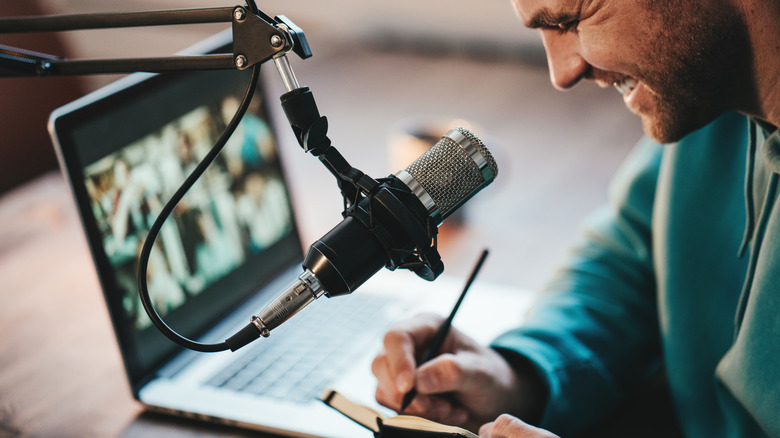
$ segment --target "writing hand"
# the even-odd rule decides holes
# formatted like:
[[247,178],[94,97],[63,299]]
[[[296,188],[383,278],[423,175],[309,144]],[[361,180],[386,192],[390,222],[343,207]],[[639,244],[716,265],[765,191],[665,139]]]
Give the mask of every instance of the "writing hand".
[[437,421],[476,430],[479,425],[494,418],[501,412],[516,412],[519,404],[517,398],[522,392],[522,386],[515,373],[503,357],[493,350],[479,344],[454,328],[450,332],[441,349],[441,354],[417,368],[419,359],[423,355],[443,320],[439,315],[425,314],[400,323],[388,331],[384,338],[384,348],[373,361],[372,370],[378,380],[376,399],[381,404],[395,410],[400,409],[402,397],[414,386],[418,394],[404,413],[422,416]]

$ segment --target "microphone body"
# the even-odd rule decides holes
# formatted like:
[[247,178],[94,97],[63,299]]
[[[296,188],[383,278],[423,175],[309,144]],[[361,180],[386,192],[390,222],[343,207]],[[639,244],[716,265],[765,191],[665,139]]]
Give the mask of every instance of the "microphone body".
[[[290,318],[304,307],[323,295],[330,297],[351,293],[383,267],[393,270],[399,267],[408,268],[431,282],[442,272],[443,267],[434,246],[437,229],[444,219],[496,178],[498,170],[495,160],[480,139],[465,128],[459,127],[448,132],[430,149],[405,169],[383,179],[377,188],[351,209],[343,220],[326,234],[311,245],[303,263],[304,273],[257,315],[246,328],[227,341],[232,350],[239,348],[247,336],[268,336],[269,332]],[[432,247],[433,251],[424,251]]]
[[[351,293],[383,267],[393,270],[412,258],[416,249],[430,247],[432,238],[431,231],[425,207],[401,180],[392,175],[384,180],[377,191],[359,202],[346,218],[326,234],[311,245],[303,263],[303,268],[313,273],[323,286],[326,295],[330,297]],[[437,276],[423,269],[417,274],[432,280]]]

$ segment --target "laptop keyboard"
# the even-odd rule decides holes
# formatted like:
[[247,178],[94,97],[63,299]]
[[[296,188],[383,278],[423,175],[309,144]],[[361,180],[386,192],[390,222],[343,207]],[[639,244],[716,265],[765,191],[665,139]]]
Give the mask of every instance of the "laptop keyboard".
[[379,340],[391,323],[383,310],[394,299],[373,295],[362,295],[358,292],[346,297],[320,298],[271,333],[270,338],[260,338],[246,348],[253,348],[206,381],[207,385],[221,387],[298,402],[310,401],[318,398],[326,387],[333,383],[366,349]]

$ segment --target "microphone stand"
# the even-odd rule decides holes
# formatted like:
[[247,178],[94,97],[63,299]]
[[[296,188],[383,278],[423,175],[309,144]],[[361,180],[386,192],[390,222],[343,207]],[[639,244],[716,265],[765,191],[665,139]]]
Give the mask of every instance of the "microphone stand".
[[215,8],[119,13],[105,13],[50,16],[0,18],[0,33],[23,33],[188,24],[211,23],[232,23],[234,45],[232,54],[159,57],[155,58],[100,59],[90,60],[68,59],[46,54],[0,45],[0,77],[29,76],[111,74],[117,73],[148,72],[157,73],[174,71],[228,69],[236,68],[242,70],[264,62],[280,54],[285,54],[292,50],[304,59],[312,55],[302,31],[284,16],[272,18],[260,11],[253,13],[245,6]]
[[[232,23],[233,53],[145,58],[103,59],[70,59],[0,44],[0,77],[110,74],[140,72],[158,73],[180,71],[232,69],[245,70],[252,68],[253,74],[242,107],[217,143],[164,208],[152,227],[139,258],[138,281],[141,300],[151,320],[160,331],[173,341],[189,349],[206,352],[234,350],[245,344],[202,344],[183,337],[167,326],[154,308],[146,286],[146,266],[156,235],[170,212],[218,154],[242,117],[256,84],[260,65],[272,59],[288,92],[280,96],[281,104],[300,146],[318,158],[336,178],[344,201],[343,217],[352,216],[363,223],[389,249],[386,253],[388,269],[404,268],[431,282],[444,270],[437,248],[437,224],[429,217],[422,226],[401,200],[414,195],[399,186],[392,176],[378,181],[350,165],[331,143],[327,135],[328,119],[320,115],[309,87],[300,87],[286,55],[292,51],[304,60],[311,57],[312,53],[303,31],[283,15],[271,17],[259,10],[253,0],[247,0],[247,6],[137,12],[81,14],[49,16],[0,18],[0,33],[23,33],[207,23]],[[374,218],[377,213],[397,217],[415,248],[394,248],[391,232],[378,225]]]

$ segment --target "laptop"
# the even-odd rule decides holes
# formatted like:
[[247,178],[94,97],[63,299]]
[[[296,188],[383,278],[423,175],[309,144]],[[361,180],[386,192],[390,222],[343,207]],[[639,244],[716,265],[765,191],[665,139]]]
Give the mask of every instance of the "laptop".
[[[158,212],[219,135],[240,101],[249,77],[247,72],[223,70],[179,73],[130,75],[53,112],[49,127],[66,179],[70,184],[104,295],[133,396],[151,410],[255,429],[286,436],[350,438],[371,437],[369,432],[317,400],[327,386],[380,410],[373,398],[376,384],[369,363],[380,348],[382,333],[394,322],[424,309],[447,315],[459,294],[465,273],[428,283],[407,272],[380,272],[350,296],[317,300],[285,324],[236,352],[198,353],[184,350],[158,332],[144,312],[137,291],[137,257],[145,237]],[[278,96],[265,96],[262,76],[253,104],[222,153],[173,212],[162,229],[148,262],[148,285],[155,307],[169,325],[186,337],[204,342],[221,342],[242,326],[302,273],[303,248],[272,118],[278,111]],[[469,332],[484,343],[520,318],[530,299],[526,292],[475,283],[454,324],[469,324]],[[231,33],[227,30],[199,44],[185,53],[230,53]],[[489,313],[468,301],[492,302]],[[481,248],[474,248],[475,260]]]

